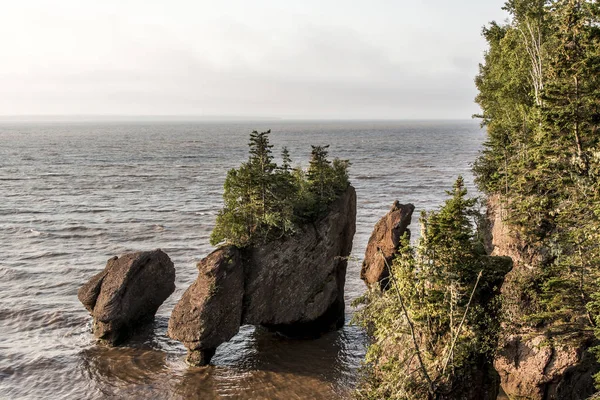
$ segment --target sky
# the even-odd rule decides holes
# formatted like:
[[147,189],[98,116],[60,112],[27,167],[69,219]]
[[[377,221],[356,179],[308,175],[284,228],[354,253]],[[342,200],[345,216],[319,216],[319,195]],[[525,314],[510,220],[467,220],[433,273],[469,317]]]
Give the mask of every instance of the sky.
[[507,16],[501,8],[505,0],[362,0],[273,0],[161,0],[3,0],[0,16],[0,116],[98,115],[175,116],[307,119],[466,119],[480,110],[473,100],[477,92],[473,82],[486,47],[480,29],[492,20],[503,21]]

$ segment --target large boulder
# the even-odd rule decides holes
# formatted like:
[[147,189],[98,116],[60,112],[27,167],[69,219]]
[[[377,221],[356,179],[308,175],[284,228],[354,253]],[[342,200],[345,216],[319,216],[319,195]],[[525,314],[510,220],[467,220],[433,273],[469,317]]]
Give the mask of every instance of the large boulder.
[[351,250],[355,230],[356,208],[356,194],[352,186],[329,206],[328,213],[313,224],[307,224],[292,236],[271,242],[262,246],[239,249],[233,246],[226,246],[216,250],[198,264],[200,272],[196,282],[191,285],[175,308],[169,323],[169,336],[184,343],[188,349],[188,362],[197,365],[206,365],[218,345],[228,340],[245,324],[260,325],[289,336],[312,337],[344,325],[344,289],[347,260]]
[[[594,391],[593,375],[600,369],[589,349],[594,345],[593,332],[577,329],[572,332],[550,332],[548,327],[522,327],[518,325],[500,333],[500,344],[494,364],[500,376],[501,387],[510,398],[536,400],[578,400],[587,399]],[[499,196],[490,196],[487,202],[487,220],[490,225],[488,230],[489,234],[486,246],[491,255],[511,256],[514,264],[513,269],[507,275],[501,288],[503,303],[503,313],[507,321],[519,321],[524,314],[530,312],[531,300],[522,288],[523,283],[542,273],[541,266],[552,262],[552,252],[540,243],[527,243],[506,222],[507,210]]]
[[414,205],[410,204],[404,205],[395,200],[389,212],[377,222],[372,233],[367,246],[361,272],[361,278],[369,286],[373,284],[378,283],[385,287],[389,274],[387,266],[391,264],[397,253],[400,238],[406,233],[410,235],[408,227],[411,222],[412,215],[414,211]]
[[160,250],[132,253],[109,259],[104,270],[93,277],[78,290],[78,298],[93,317],[93,333],[100,339],[109,344],[117,344],[126,338],[130,333],[141,325],[153,320],[157,310],[175,289],[175,268],[168,255]]

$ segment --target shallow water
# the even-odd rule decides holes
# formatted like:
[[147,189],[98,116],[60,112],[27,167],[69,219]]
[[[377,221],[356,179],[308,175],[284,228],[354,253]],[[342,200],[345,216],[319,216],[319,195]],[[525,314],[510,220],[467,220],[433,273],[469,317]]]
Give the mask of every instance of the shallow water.
[[[360,328],[350,325],[312,341],[288,340],[253,327],[245,326],[233,340],[219,347],[210,368],[190,368],[184,363],[185,347],[165,336],[171,309],[198,274],[194,264],[211,251],[208,238],[221,202],[222,184],[227,170],[247,159],[247,136],[251,130],[272,129],[271,141],[277,154],[283,144],[289,147],[293,160],[306,166],[311,144],[330,144],[330,155],[352,160],[351,179],[358,196],[357,231],[346,283],[347,321],[352,317],[350,302],[365,290],[359,278],[360,262],[373,225],[387,211],[395,199],[416,204],[417,212],[438,206],[459,173],[473,190],[470,167],[485,136],[475,122],[277,122],[203,123],[0,123],[0,132],[0,392],[0,398],[169,398],[326,399],[346,397],[356,382],[357,372],[365,352],[366,337]],[[159,310],[154,325],[139,334],[125,347],[109,348],[96,344],[91,332],[91,318],[75,297],[80,285],[104,267],[109,257],[130,251],[161,248],[171,257],[177,269],[176,291]]]

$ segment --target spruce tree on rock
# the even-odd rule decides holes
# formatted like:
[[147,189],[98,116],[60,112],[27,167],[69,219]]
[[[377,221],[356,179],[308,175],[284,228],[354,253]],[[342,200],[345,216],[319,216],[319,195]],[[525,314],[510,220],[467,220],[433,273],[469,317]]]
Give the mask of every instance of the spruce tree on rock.
[[223,197],[224,207],[218,213],[215,227],[211,235],[211,244],[216,245],[224,242],[241,247],[264,243],[294,233],[299,224],[313,221],[325,211],[328,205],[348,187],[348,161],[336,159],[332,165],[327,159],[327,146],[313,148],[318,154],[314,155],[307,174],[301,169],[292,169],[289,151],[284,147],[282,151],[282,166],[278,167],[273,159],[272,146],[269,142],[270,131],[261,132],[253,131],[250,135],[248,160],[237,169],[229,170],[225,181]]

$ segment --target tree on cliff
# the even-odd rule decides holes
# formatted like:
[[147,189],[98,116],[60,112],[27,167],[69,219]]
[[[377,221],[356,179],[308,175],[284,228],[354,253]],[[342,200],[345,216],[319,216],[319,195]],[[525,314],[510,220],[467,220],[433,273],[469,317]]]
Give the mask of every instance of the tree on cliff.
[[264,220],[267,214],[275,201],[273,187],[274,182],[273,173],[276,169],[276,165],[273,161],[272,151],[271,150],[273,146],[269,144],[268,135],[270,134],[270,130],[261,133],[254,131],[250,134],[248,170],[250,175],[251,185],[247,188],[255,194],[252,197],[253,203],[252,205],[256,207],[259,218]]
[[416,249],[403,237],[398,255],[390,269],[389,288],[382,292],[377,284],[361,300],[366,304],[357,314],[356,319],[366,327],[373,339],[367,353],[367,365],[365,379],[358,389],[358,397],[366,399],[433,399],[448,393],[466,393],[474,383],[491,383],[489,376],[499,327],[497,294],[498,286],[510,268],[510,259],[486,256],[475,226],[475,200],[467,198],[463,180],[459,176],[449,198],[439,210],[421,214],[422,234]]
[[[327,151],[320,151],[318,157],[318,165],[311,163],[308,173],[291,167],[291,159],[288,149],[284,147],[282,151],[282,167],[277,166],[272,155],[272,146],[269,141],[270,130],[265,132],[254,131],[250,134],[249,147],[249,159],[238,168],[228,171],[224,186],[223,200],[225,206],[218,213],[215,227],[211,235],[211,243],[215,245],[223,241],[241,247],[253,244],[260,244],[293,233],[299,224],[315,220],[326,211],[328,205],[340,195],[349,185],[347,170],[349,165],[348,161],[334,160],[333,167],[327,157]],[[329,146],[313,146],[313,161],[315,148],[325,149]],[[327,194],[321,197],[318,193]],[[323,188],[320,193],[317,188]]]
[[[530,247],[546,250],[547,256],[541,257],[534,272],[522,278],[522,293],[528,300],[507,299],[524,307],[523,318],[515,324],[570,324],[586,313],[586,305],[592,292],[597,291],[599,249],[594,233],[600,229],[600,214],[596,212],[600,205],[599,183],[597,174],[600,145],[600,17],[598,2],[579,0],[563,0],[547,1],[521,0],[506,3],[513,20],[504,26],[493,24],[483,32],[490,46],[476,81],[479,91],[477,100],[483,111],[483,125],[487,127],[488,141],[474,168],[480,189],[490,194],[500,194],[508,213],[508,222]],[[589,314],[588,323],[593,323],[593,316]]]
[[327,159],[329,145],[325,146],[312,146],[311,158],[306,175],[306,179],[308,184],[309,200],[314,204],[311,208],[311,213],[319,213],[323,212],[325,206],[339,196],[338,195],[346,189],[348,185],[348,179],[347,170],[350,164],[347,160],[334,159],[333,163]]
[[487,128],[488,138],[484,150],[475,164],[476,181],[482,191],[500,198],[507,215],[506,221],[513,233],[524,243],[523,258],[532,261],[528,268],[521,268],[513,278],[513,288],[503,296],[508,318],[506,327],[515,331],[535,329],[558,340],[556,333],[587,332],[600,322],[600,302],[591,300],[599,298],[600,282],[600,102],[600,2],[587,0],[511,0],[506,5],[512,19],[505,25],[493,23],[482,32],[490,45],[476,81],[479,93],[476,99],[482,109],[482,124]]

